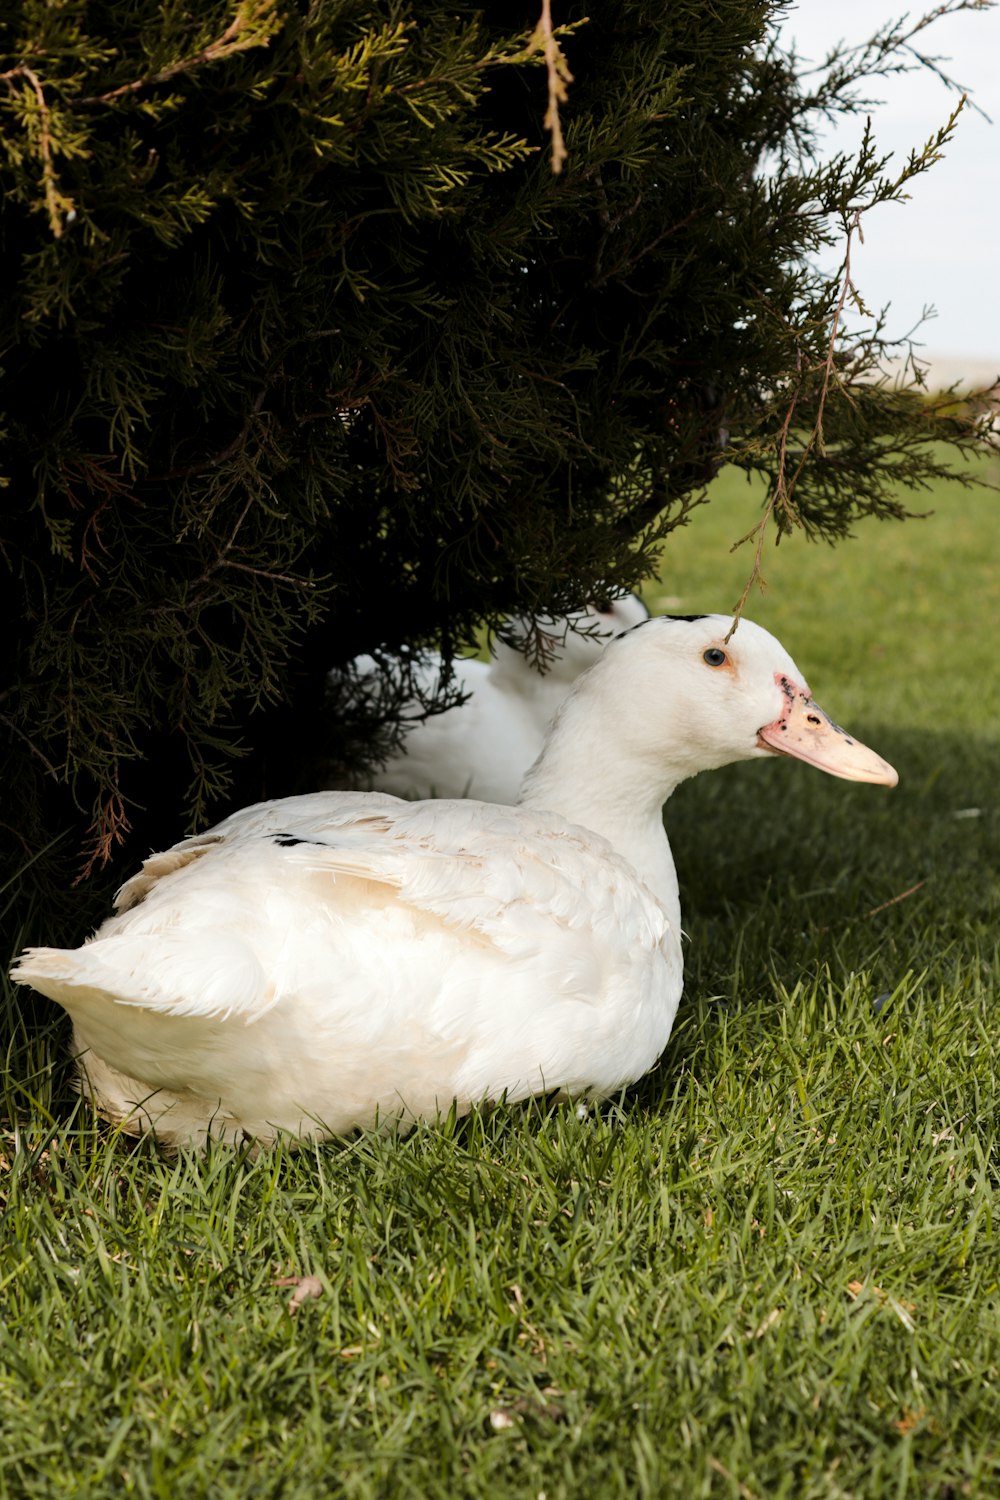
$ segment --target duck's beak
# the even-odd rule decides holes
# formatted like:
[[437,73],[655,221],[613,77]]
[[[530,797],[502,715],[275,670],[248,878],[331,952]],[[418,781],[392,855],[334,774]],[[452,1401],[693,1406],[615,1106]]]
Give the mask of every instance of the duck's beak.
[[783,674],[775,674],[785,700],[781,716],[758,731],[757,744],[763,750],[800,759],[834,776],[853,781],[895,786],[899,778],[894,768],[873,751],[849,735],[829,718],[804,689]]

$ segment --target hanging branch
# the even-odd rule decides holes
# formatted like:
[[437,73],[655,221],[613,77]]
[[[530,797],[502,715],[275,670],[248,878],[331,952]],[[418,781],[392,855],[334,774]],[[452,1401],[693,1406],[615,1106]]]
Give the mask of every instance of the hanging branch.
[[64,228],[62,215],[73,211],[74,206],[72,200],[62,193],[58,186],[53,160],[51,116],[39,78],[31,68],[22,64],[0,75],[0,80],[12,86],[15,79],[24,78],[34,92],[39,114],[39,145],[42,161],[42,174],[46,207],[50,228],[55,238],[61,237]]
[[769,495],[761,520],[734,544],[732,550],[744,544],[754,536],[756,541],[752,568],[733,612],[733,621],[726,638],[727,642],[735,631],[752,588],[756,582],[762,590],[767,586],[762,574],[762,558],[764,541],[768,524],[778,504],[788,511],[793,512],[790,495],[785,476],[788,436],[801,392],[801,350],[796,357],[797,378],[795,388],[780,430],[778,469],[775,484]]
[[962,12],[982,12],[991,8],[994,0],[944,0],[910,25],[911,17],[907,14],[882,26],[868,41],[851,46],[839,45],[830,51],[822,64],[800,70],[802,80],[814,74],[825,74],[817,90],[810,94],[804,93],[799,102],[799,112],[818,110],[831,118],[838,109],[854,111],[869,107],[874,101],[869,99],[853,99],[845,92],[849,87],[869,78],[920,71],[929,72],[948,90],[962,94],[971,108],[990,124],[991,118],[976,100],[967,97],[969,90],[942,68],[940,57],[922,51],[913,45],[914,39],[943,18],[952,17]]
[[[96,813],[82,850],[85,860],[72,884],[78,885],[87,880],[96,869],[100,869],[108,864],[116,847],[124,845],[131,826],[125,807],[124,799],[118,791],[108,789],[98,800]],[[111,786],[116,785],[118,778],[118,767],[116,761],[111,778]]]
[[548,83],[548,105],[543,123],[551,137],[551,169],[554,175],[560,174],[568,154],[565,145],[559,113],[559,106],[568,100],[567,84],[574,79],[553,29],[550,0],[542,0],[541,16],[527,48],[527,55],[542,50],[546,67]]
[[169,80],[202,65],[216,62],[248,49],[269,44],[270,36],[262,36],[254,29],[249,36],[244,34],[266,18],[274,11],[275,0],[247,0],[239,8],[232,22],[220,36],[192,57],[182,59],[156,72],[120,86],[101,95],[85,97],[77,102],[90,106],[108,103],[143,89]]
[[862,207],[856,207],[847,223],[844,267],[840,290],[831,323],[825,358],[822,365],[822,381],[815,420],[806,440],[791,478],[787,477],[787,445],[793,419],[802,390],[801,371],[801,351],[797,352],[796,367],[798,378],[780,430],[777,474],[760,521],[735,543],[733,550],[756,536],[756,542],[752,568],[735,607],[732,626],[726,638],[730,638],[737,626],[753,586],[757,583],[762,590],[767,586],[762,574],[763,545],[769,521],[778,507],[792,520],[797,520],[793,498],[796,485],[813,447],[824,452],[823,419],[834,366],[836,341],[848,294],[860,305],[860,297],[851,277],[851,250],[854,233],[864,243],[861,225]]

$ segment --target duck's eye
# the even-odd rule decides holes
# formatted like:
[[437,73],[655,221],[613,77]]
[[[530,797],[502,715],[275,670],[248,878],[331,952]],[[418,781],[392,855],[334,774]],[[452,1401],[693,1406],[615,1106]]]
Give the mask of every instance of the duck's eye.
[[614,604],[608,600],[602,599],[592,601],[592,608],[598,613],[602,615],[614,615]]
[[703,654],[703,660],[709,665],[713,667],[718,667],[728,663],[728,657],[726,652],[719,648],[709,648]]

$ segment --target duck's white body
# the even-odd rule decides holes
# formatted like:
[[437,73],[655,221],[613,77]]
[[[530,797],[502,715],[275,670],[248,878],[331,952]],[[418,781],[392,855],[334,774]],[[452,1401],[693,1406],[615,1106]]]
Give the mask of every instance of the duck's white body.
[[[457,706],[417,722],[408,731],[400,749],[366,779],[371,788],[406,798],[470,798],[509,804],[516,802],[524,775],[538,757],[551,721],[579,675],[593,665],[611,639],[650,618],[647,609],[633,593],[571,615],[538,622],[551,647],[542,673],[513,642],[523,637],[526,625],[513,619],[495,642],[491,660],[459,659],[451,662],[454,685],[464,698]],[[442,659],[435,653],[425,654],[416,669],[417,681],[428,698],[435,693],[442,675]],[[357,664],[362,674],[376,669],[371,658],[360,658]]]
[[426,1117],[488,1097],[515,1099],[545,1090],[606,1093],[641,1075],[654,1063],[669,1035],[681,991],[682,969],[676,879],[659,809],[674,785],[697,770],[782,749],[850,779],[895,783],[892,768],[830,724],[812,702],[794,663],[771,636],[744,621],[732,645],[723,643],[729,620],[718,616],[689,621],[658,619],[614,643],[568,697],[516,808],[469,801],[406,803],[381,794],[320,793],[257,805],[151,859],[120,892],[117,912],[81,950],[29,949],[13,976],[57,1000],[71,1013],[85,1090],[105,1113],[173,1144],[222,1137],[326,1136],[399,1116]]
[[211,1126],[216,1134],[339,1133],[400,1115],[423,1116],[504,1092],[515,1099],[553,1087],[609,1091],[648,1070],[669,1033],[681,986],[680,948],[659,904],[614,851],[560,820],[469,801],[456,803],[444,828],[435,802],[412,803],[362,794],[314,794],[258,807],[150,862],[122,894],[120,914],[104,924],[97,939],[72,956],[72,1015],[89,1091],[122,1117],[150,1091],[133,1080],[153,1080],[160,1091],[139,1112],[167,1139],[201,1139]]

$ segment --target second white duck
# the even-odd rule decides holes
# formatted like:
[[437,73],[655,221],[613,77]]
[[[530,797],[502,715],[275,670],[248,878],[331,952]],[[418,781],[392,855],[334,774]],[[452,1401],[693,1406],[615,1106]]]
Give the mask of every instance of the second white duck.
[[[596,662],[611,639],[650,618],[647,610],[634,593],[593,604],[571,616],[539,620],[539,628],[548,638],[550,649],[544,672],[538,670],[516,645],[527,629],[522,621],[512,618],[494,644],[489,662],[467,657],[452,662],[454,680],[465,701],[418,722],[409,729],[401,746],[363,784],[404,798],[470,798],[509,804],[515,803],[525,774],[540,753],[550,724],[577,677]],[[425,653],[417,668],[423,686],[432,693],[442,675],[442,660],[436,653]],[[376,670],[371,658],[359,658],[361,672]]]

